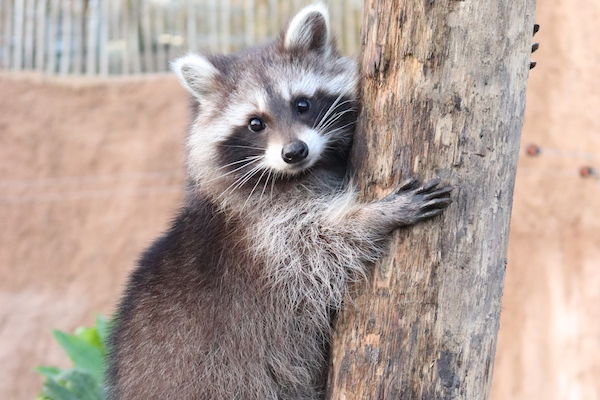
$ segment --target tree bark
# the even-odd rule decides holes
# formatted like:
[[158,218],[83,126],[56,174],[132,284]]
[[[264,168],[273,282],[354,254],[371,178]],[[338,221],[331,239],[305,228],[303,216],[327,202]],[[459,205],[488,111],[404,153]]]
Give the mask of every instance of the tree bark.
[[438,176],[455,187],[452,204],[440,218],[394,233],[388,256],[374,268],[370,282],[359,286],[354,298],[338,316],[333,342],[327,396],[331,399],[463,399],[476,400],[488,398],[499,320],[513,188],[524,108],[533,24],[534,0],[469,1],[447,0],[365,0],[363,21],[362,88],[363,107],[357,129],[351,162],[357,184],[365,201],[383,197],[404,178],[415,175],[422,179]]

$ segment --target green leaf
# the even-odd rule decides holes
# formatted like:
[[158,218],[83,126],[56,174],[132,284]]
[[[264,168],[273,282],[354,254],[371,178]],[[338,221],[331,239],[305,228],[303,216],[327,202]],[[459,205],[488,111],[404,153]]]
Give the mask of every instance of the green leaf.
[[42,398],[46,398],[52,400],[70,400],[74,399],[81,400],[103,400],[105,396],[103,388],[92,375],[85,371],[76,369],[63,370],[58,376],[46,380],[42,394]]
[[100,315],[99,314],[96,318],[96,327],[98,335],[103,346],[105,351],[109,348],[107,342],[110,328],[110,324],[104,316]]
[[80,327],[75,330],[75,335],[90,345],[97,348],[102,352],[104,351],[104,347],[98,334],[96,327]]
[[65,371],[64,375],[61,377],[65,382],[70,391],[77,395],[80,400],[100,400],[104,397],[102,387],[94,377],[90,374],[88,372],[75,369]]
[[101,316],[97,316],[95,327],[82,327],[77,329],[74,335],[59,331],[54,331],[53,335],[61,346],[66,352],[74,364],[74,368],[68,369],[63,369],[55,367],[42,366],[35,369],[45,377],[43,389],[36,399],[41,400],[104,400],[106,396],[103,385],[104,373],[104,360],[106,353],[105,343],[110,324]]
[[57,381],[53,379],[47,379],[44,384],[42,396],[51,400],[80,400],[77,396],[68,389],[62,385]]
[[35,370],[42,375],[49,378],[55,377],[57,375],[61,372],[61,369],[56,367],[48,366],[38,366]]
[[104,370],[104,356],[101,350],[95,346],[90,344],[85,340],[80,338],[80,337],[55,330],[53,334],[55,338],[68,355],[73,362],[76,368],[89,372],[96,380],[100,382],[103,380]]

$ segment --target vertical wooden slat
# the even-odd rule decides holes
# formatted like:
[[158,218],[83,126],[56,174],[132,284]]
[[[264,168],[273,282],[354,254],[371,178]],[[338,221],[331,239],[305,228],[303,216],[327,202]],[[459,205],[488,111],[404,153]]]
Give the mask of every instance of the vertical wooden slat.
[[244,0],[244,7],[243,11],[244,15],[244,26],[245,30],[244,39],[244,44],[251,45],[255,43],[255,27],[256,19],[255,10],[256,6],[254,0]]
[[34,32],[35,10],[35,0],[26,0],[24,4],[24,30],[23,69],[28,70],[33,69],[34,57]]
[[230,14],[231,7],[230,0],[221,0],[220,5],[221,5],[219,17],[220,23],[220,36],[221,50],[226,53],[231,52],[231,27],[230,22],[231,12]]
[[143,56],[144,72],[156,72],[155,58],[154,56],[155,52],[153,43],[156,38],[153,34],[153,26],[151,16],[152,18],[151,10],[148,1],[141,1],[142,9],[142,17],[141,22],[142,26],[143,48]]
[[83,55],[82,53],[84,49],[83,34],[84,30],[83,23],[83,0],[74,0],[71,5],[72,21],[72,51],[71,72],[75,74],[82,74],[83,59]]
[[352,4],[350,1],[343,1],[343,11],[341,17],[343,18],[344,26],[344,33],[343,31],[345,45],[344,50],[345,54],[349,54],[354,55],[354,42],[355,38],[354,36],[355,24],[353,19]]
[[287,1],[286,3],[285,0],[280,8],[280,16],[281,20],[285,23],[289,21],[294,14],[297,9],[292,1]]
[[197,6],[196,1],[192,0],[187,0],[187,25],[186,34],[187,38],[186,43],[189,51],[196,52],[198,51],[198,47],[197,16],[196,10]]
[[196,38],[197,46],[195,51],[200,52],[204,51],[208,42],[208,30],[207,5],[207,1],[194,1],[195,8],[196,32]]
[[86,49],[86,75],[95,75],[97,72],[98,36],[100,3],[99,0],[90,0],[87,12]]
[[4,61],[6,49],[4,46],[5,44],[5,38],[6,34],[5,30],[6,18],[6,13],[7,5],[8,1],[0,1],[0,68],[4,65]]
[[281,24],[281,20],[279,12],[280,7],[279,6],[279,0],[269,0],[269,11],[270,29],[267,35],[271,36],[275,35],[280,28]]
[[[303,1],[301,0],[293,0],[291,3],[292,12],[289,14],[289,18],[303,6]],[[334,2],[334,3],[338,3],[341,1],[339,0],[335,1]]]
[[172,9],[169,5],[169,3],[165,3],[161,5],[163,12],[163,24],[162,37],[164,45],[165,55],[165,61],[161,64],[159,72],[164,72],[167,64],[171,57],[172,46],[171,43],[171,31],[173,24],[173,20]]
[[110,25],[110,29],[107,46],[109,63],[108,74],[118,74],[122,73],[123,62],[122,45],[120,33],[120,14],[121,0],[110,0],[111,5],[109,17]]
[[99,68],[100,74],[104,76],[108,75],[109,71],[109,58],[107,46],[108,45],[110,24],[109,25],[110,9],[110,0],[101,0],[99,9],[100,13],[99,23],[100,21],[99,38]]
[[270,21],[268,24],[269,19],[269,15],[268,11],[265,6],[265,0],[252,0],[253,4],[254,4],[252,14],[253,16],[251,20],[247,15],[246,19],[252,23],[253,36],[253,40],[248,44],[258,44],[264,42],[264,37],[266,36],[266,32],[270,30]]
[[38,0],[36,10],[36,29],[35,52],[35,70],[41,71],[44,69],[46,60],[46,51],[47,29],[47,0]]
[[[181,2],[176,4],[176,8],[174,10],[174,22],[175,24],[172,30],[172,39],[175,39],[172,43],[172,51],[170,56],[169,63],[176,57],[181,56],[183,52],[188,46],[186,38],[187,26],[187,7],[185,7],[185,3]],[[169,67],[168,65],[166,71],[169,71]]]
[[130,14],[131,16],[130,1],[124,0],[121,5],[121,21],[120,19],[121,34],[120,38],[122,39],[122,69],[121,74],[126,75],[130,73],[131,67],[130,63],[131,59],[131,54],[132,50],[130,40],[129,29],[130,31]]
[[332,18],[332,29],[337,38],[339,47],[343,49],[345,45],[345,39],[343,35],[343,11],[342,6],[343,8],[343,2],[338,0],[339,1],[334,1],[330,3],[330,11]]
[[[268,4],[267,0],[256,0],[257,3],[255,15],[256,20],[254,21],[255,27],[255,43],[263,43],[268,35],[268,33],[271,29],[271,14],[268,8]],[[260,21],[269,21],[269,23],[260,23]]]
[[19,71],[22,67],[23,32],[24,6],[24,0],[15,0],[14,19],[14,29],[13,33],[14,37],[13,56],[12,68]]
[[115,74],[120,75],[127,73],[129,68],[129,62],[127,52],[126,30],[127,18],[126,19],[127,9],[126,4],[128,0],[119,0],[116,7],[114,8],[115,22],[115,34],[113,44],[114,42],[115,66]]
[[3,3],[4,16],[3,21],[4,35],[2,56],[3,68],[8,70],[11,66],[12,57],[13,33],[13,14],[14,10],[12,1],[8,1]]
[[71,64],[72,38],[72,23],[73,25],[72,4],[73,0],[61,0],[62,7],[62,16],[63,16],[61,25],[62,31],[61,39],[60,68],[60,74],[65,75],[69,73]]
[[165,24],[165,10],[161,5],[157,5],[154,9],[155,10],[154,17],[155,36],[157,41],[156,54],[156,72],[164,71],[165,67],[167,64],[167,51],[165,43],[164,43],[166,31]]
[[48,62],[46,66],[46,72],[52,74],[57,72],[57,54],[59,42],[58,37],[58,28],[60,11],[61,3],[55,0],[49,2],[49,18],[48,37],[46,42],[47,48]]
[[139,35],[140,37],[140,1],[130,3],[130,8],[129,37],[130,47],[132,52],[131,57],[131,69],[133,73],[138,74],[141,72],[141,49]]
[[78,44],[80,49],[79,51],[80,55],[79,62],[79,74],[85,73],[86,64],[87,58],[87,41],[89,26],[87,17],[91,7],[90,0],[80,0],[80,6],[79,4],[80,14],[79,20],[80,30],[81,34],[80,35]]
[[352,9],[352,25],[353,29],[352,44],[350,51],[349,49],[351,55],[357,56],[359,55],[360,45],[360,33],[361,23],[362,7],[360,3],[356,1],[351,1]]
[[179,21],[177,4],[173,3],[167,3],[163,6],[165,11],[165,21],[164,38],[166,42],[165,49],[166,47],[166,58],[165,62],[162,66],[160,72],[164,72],[168,70],[169,62],[175,57],[178,52],[177,43],[179,30],[178,25]]
[[208,14],[210,17],[209,25],[210,23],[210,32],[209,36],[210,40],[209,45],[211,51],[213,52],[219,49],[219,38],[218,29],[219,27],[217,15],[218,15],[218,0],[209,0],[209,10]]

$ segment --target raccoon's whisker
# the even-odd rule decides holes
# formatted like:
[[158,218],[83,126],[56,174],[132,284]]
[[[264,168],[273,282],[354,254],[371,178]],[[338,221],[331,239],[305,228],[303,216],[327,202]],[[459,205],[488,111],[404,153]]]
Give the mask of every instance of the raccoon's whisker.
[[268,171],[268,169],[264,169],[262,173],[259,177],[257,181],[247,198],[242,207],[243,210],[252,196],[256,188],[257,188],[263,177]]
[[[250,171],[245,172],[242,176],[238,178],[222,192],[219,198],[222,198],[228,191],[231,188],[246,177],[249,174],[255,170],[259,165],[250,169]],[[251,163],[249,163],[244,165],[244,167],[250,165]],[[252,162],[252,163],[258,161],[260,160],[258,159]]]
[[[353,107],[352,108],[338,112],[335,112],[327,117],[322,119],[320,123],[316,129],[321,130],[325,129],[338,119],[341,112],[344,112],[350,110],[355,110]],[[342,107],[343,104],[338,105]]]
[[232,145],[221,145],[222,147],[235,148],[243,148],[257,150],[264,151],[267,149],[265,148],[256,147],[250,146]]
[[323,114],[325,110],[324,109],[320,111],[312,126],[312,129],[315,129],[317,124],[318,122],[319,124],[322,120],[322,114]]
[[233,190],[237,190],[237,189],[245,184],[251,179],[258,173],[260,172],[263,167],[261,165],[257,165],[253,170],[252,174],[245,178],[243,182],[237,187]]
[[262,200],[263,194],[264,194],[268,184],[269,180],[270,179],[272,174],[272,170],[270,168],[269,171],[269,175],[268,173],[267,177],[265,181],[265,184],[262,191],[260,196],[259,201],[260,203]]
[[329,108],[319,123],[316,128],[316,130],[320,130],[319,129],[322,124],[327,118],[330,112],[334,109],[335,109],[336,105],[339,101],[343,95],[344,94],[340,94],[335,100]]
[[237,164],[260,158],[262,157],[261,155],[257,155],[255,156],[250,156],[245,158],[241,160],[236,161],[217,168],[217,170],[220,170],[236,164]]
[[226,188],[219,197],[223,197],[225,195],[229,192],[233,192],[237,188],[239,183],[240,183],[256,169],[257,167],[255,166],[233,182],[233,183]]
[[223,195],[221,196],[226,195],[228,190],[231,194],[232,193],[236,190],[242,186],[249,180],[257,173],[261,170],[261,165],[259,164],[251,169],[251,170],[245,173],[242,177],[237,180],[221,194]]
[[335,102],[339,101],[339,95],[338,98],[331,105],[327,110],[327,111],[323,117],[323,119],[328,119],[326,118],[331,117],[331,113],[333,112],[345,104],[350,103],[356,103],[356,100],[345,100],[340,103],[335,104],[337,103]]
[[330,127],[337,121],[345,114],[349,112],[353,112],[357,111],[353,108],[348,109],[331,115],[328,119],[326,123],[325,123],[319,127],[319,132],[325,131],[326,130]]
[[357,110],[355,108],[351,108],[346,110],[345,110],[338,113],[334,114],[333,115],[329,121],[325,125],[321,127],[321,130],[324,131],[332,125],[338,120],[345,114],[349,112],[353,112]]
[[329,136],[334,133],[338,132],[356,123],[357,122],[353,121],[343,126],[336,128],[330,131],[324,132],[321,134],[328,136]]
[[273,195],[274,185],[275,181],[278,177],[279,174],[276,170],[273,175],[273,178],[271,182],[270,199],[271,201],[273,197]]
[[[232,189],[232,193],[237,190],[242,186],[245,184],[257,174],[260,172],[260,166],[259,168],[255,168],[253,171],[253,173],[248,176],[239,184],[234,188]],[[250,196],[248,198],[242,207],[243,208],[248,200]],[[256,185],[255,186],[251,193],[253,192]]]
[[207,181],[203,181],[202,183],[208,183],[218,179],[220,179],[246,167],[258,161],[263,157],[261,156],[256,156],[251,158],[247,158],[243,160],[238,161],[234,163],[229,164],[226,166],[219,168],[220,169],[224,168],[233,164],[237,164],[242,162],[247,161],[246,164],[236,168],[235,169],[224,174],[222,174]]

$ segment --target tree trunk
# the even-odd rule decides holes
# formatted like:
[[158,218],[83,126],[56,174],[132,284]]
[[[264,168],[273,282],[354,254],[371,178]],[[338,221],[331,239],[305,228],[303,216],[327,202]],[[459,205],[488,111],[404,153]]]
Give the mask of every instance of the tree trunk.
[[453,203],[443,215],[423,224],[395,233],[388,256],[375,267],[370,282],[359,286],[354,298],[338,316],[331,353],[332,359],[327,394],[330,399],[462,399],[477,400],[487,398],[491,380],[506,260],[506,253],[513,188],[524,108],[533,24],[534,0],[471,1],[443,0],[365,0],[363,21],[362,88],[363,107],[353,148],[352,165],[358,186],[365,200],[384,197],[401,179],[414,175],[422,179],[437,176],[454,187]]

